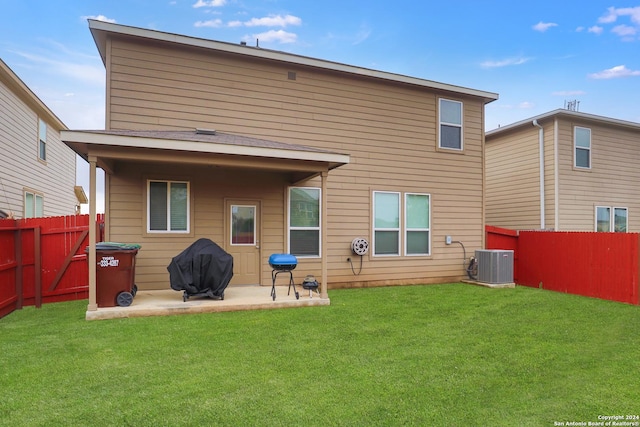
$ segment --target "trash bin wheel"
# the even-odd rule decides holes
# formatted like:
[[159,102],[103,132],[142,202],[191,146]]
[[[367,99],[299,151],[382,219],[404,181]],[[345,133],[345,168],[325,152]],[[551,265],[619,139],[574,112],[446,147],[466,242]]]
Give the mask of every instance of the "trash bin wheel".
[[130,306],[133,300],[133,294],[125,291],[126,292],[120,292],[117,296],[116,301],[118,305],[122,307],[126,307]]
[[134,298],[136,296],[138,289],[137,285],[135,283],[132,288],[132,292],[131,292]]

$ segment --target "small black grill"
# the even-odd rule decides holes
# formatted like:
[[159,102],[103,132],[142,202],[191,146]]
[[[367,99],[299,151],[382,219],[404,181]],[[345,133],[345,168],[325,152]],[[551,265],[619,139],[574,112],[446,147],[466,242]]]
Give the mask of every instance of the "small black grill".
[[271,295],[274,302],[276,298],[275,282],[276,284],[277,275],[281,273],[289,273],[290,279],[289,281],[288,296],[290,293],[292,285],[296,299],[299,299],[299,294],[295,287],[292,271],[297,267],[297,259],[294,255],[288,254],[272,254],[269,258],[269,264],[272,269],[272,284]]

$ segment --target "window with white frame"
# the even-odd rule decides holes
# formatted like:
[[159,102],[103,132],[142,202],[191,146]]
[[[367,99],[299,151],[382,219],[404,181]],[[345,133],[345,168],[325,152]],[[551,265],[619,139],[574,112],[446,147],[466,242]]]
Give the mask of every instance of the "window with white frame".
[[25,191],[24,208],[24,218],[44,217],[43,204],[43,195],[28,191]]
[[147,231],[154,233],[170,232],[183,233],[189,233],[190,189],[189,182],[182,181],[147,180]]
[[591,130],[587,128],[575,126],[574,129],[574,166],[578,168],[591,169]]
[[444,99],[439,99],[439,148],[458,150],[463,150],[463,106],[462,102]]
[[47,127],[46,122],[39,118],[38,129],[38,133],[39,137],[38,154],[40,160],[46,161],[47,141]]
[[400,193],[396,192],[389,192],[373,191],[373,223],[374,227],[373,234],[373,255],[400,255]]
[[289,253],[298,257],[316,257],[320,256],[321,246],[321,219],[320,215],[321,209],[321,191],[319,188],[307,187],[289,187],[289,216],[288,232],[289,240]]
[[430,255],[430,196],[427,194],[405,193],[405,255]]
[[596,206],[596,231],[601,232],[627,232],[628,228],[628,209],[625,207]]
[[[378,256],[395,256],[404,255],[409,256],[430,255],[430,195],[423,193],[404,193],[404,200],[401,193],[395,192],[373,191],[373,255]],[[405,200],[403,206],[400,201]]]

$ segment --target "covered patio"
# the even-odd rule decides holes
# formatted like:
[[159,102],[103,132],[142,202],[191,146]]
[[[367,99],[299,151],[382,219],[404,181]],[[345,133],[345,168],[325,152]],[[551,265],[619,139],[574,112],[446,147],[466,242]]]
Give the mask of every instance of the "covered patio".
[[[349,163],[349,155],[332,152],[316,148],[218,132],[210,129],[196,129],[188,131],[136,131],[132,130],[92,131],[64,131],[61,139],[77,153],[88,161],[90,166],[89,213],[91,218],[96,218],[96,169],[100,166],[105,172],[105,180],[109,182],[111,176],[117,176],[125,165],[140,164],[153,164],[165,170],[178,165],[189,168],[213,167],[239,171],[261,171],[286,176],[286,185],[296,185],[316,177],[323,195],[320,206],[321,228],[320,247],[327,247],[327,180],[329,172],[333,169]],[[89,264],[89,300],[86,319],[99,319],[189,313],[274,308],[310,305],[328,305],[326,255],[317,258],[319,269],[316,275],[319,285],[319,294],[310,299],[309,293],[299,289],[300,299],[296,300],[293,293],[287,297],[287,288],[278,289],[276,299],[272,300],[266,277],[251,284],[229,286],[225,292],[225,300],[192,299],[183,302],[182,294],[160,284],[157,288],[143,286],[138,292],[132,304],[127,307],[98,307],[96,293],[96,230],[90,227],[88,256]],[[106,202],[105,210],[106,220],[106,240],[110,240],[110,217],[115,214]],[[152,239],[157,251],[158,243],[173,249],[173,241],[156,238]],[[144,230],[132,230],[131,241],[137,242],[144,237]],[[257,240],[254,246],[261,259],[265,260],[268,255]],[[166,274],[166,269],[160,267],[157,274]],[[193,240],[202,237],[210,237],[205,235],[192,235]],[[169,263],[163,258],[154,265]],[[107,187],[105,198],[110,198],[110,191]]]

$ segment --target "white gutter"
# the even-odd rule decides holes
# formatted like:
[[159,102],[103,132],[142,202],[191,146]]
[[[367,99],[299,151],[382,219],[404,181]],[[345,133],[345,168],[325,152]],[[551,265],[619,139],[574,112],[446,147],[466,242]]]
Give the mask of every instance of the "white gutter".
[[545,226],[545,180],[544,175],[545,171],[544,164],[544,131],[542,126],[538,124],[538,122],[535,118],[532,122],[533,126],[534,126],[539,128],[539,153],[540,157],[539,161],[540,187],[540,227],[543,231],[546,227]]
[[557,116],[554,120],[554,231],[560,231],[559,222],[559,162],[558,158],[559,128],[558,119]]

